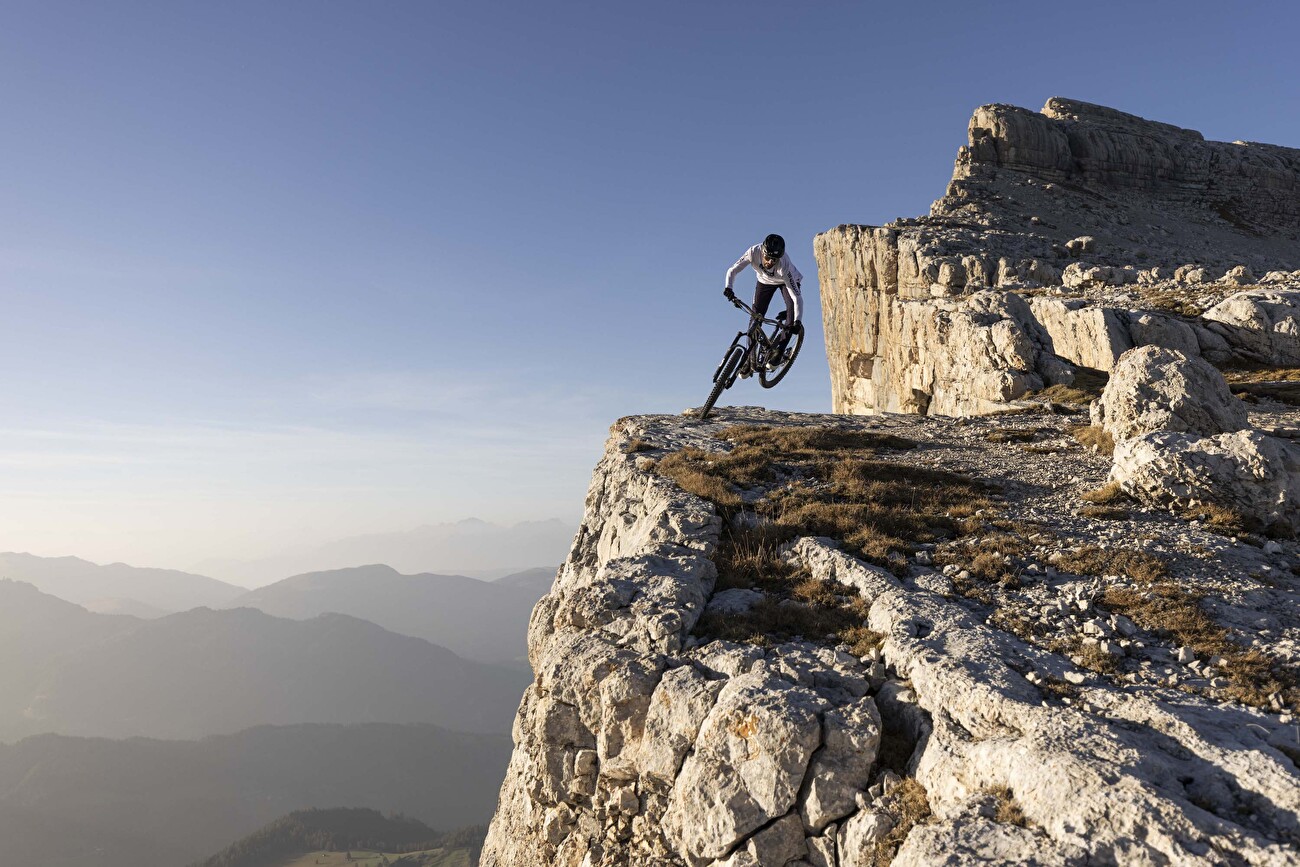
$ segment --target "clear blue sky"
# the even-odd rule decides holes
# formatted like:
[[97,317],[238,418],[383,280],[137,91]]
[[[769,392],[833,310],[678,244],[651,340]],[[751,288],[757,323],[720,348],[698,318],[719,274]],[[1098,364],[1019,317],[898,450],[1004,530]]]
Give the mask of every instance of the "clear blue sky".
[[[0,298],[3,302],[0,548],[181,567],[210,556],[256,556],[294,545],[475,515],[496,522],[577,515],[608,424],[622,414],[679,411],[702,402],[716,358],[741,320],[719,295],[726,266],[769,231],[782,232],[805,275],[809,324],[820,323],[811,237],[832,225],[921,214],[943,190],[972,108],[993,101],[1039,108],[1050,95],[1080,98],[1201,130],[1208,137],[1300,145],[1300,63],[1287,43],[1300,28],[1297,6],[1279,3],[655,2],[12,2],[0,3]],[[725,400],[809,411],[830,408],[824,350],[818,328],[790,379],[771,393],[744,382]]]

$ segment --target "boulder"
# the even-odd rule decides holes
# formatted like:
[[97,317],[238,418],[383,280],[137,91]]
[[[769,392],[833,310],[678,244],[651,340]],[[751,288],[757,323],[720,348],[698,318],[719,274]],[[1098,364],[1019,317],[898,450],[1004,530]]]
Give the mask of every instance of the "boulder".
[[856,810],[856,798],[867,785],[881,740],[881,718],[872,698],[864,697],[853,704],[828,711],[823,718],[823,745],[813,758],[802,798],[802,815],[805,828],[814,833],[820,833],[830,824]]
[[1262,527],[1279,525],[1293,532],[1300,528],[1300,448],[1288,442],[1250,429],[1203,438],[1188,433],[1154,432],[1116,443],[1111,480],[1119,483],[1124,492],[1148,504],[1191,508],[1203,503],[1213,503],[1233,510]]
[[821,740],[820,714],[828,704],[815,693],[771,674],[760,666],[728,681],[701,727],[691,755],[686,760],[677,779],[664,819],[664,833],[676,849],[698,858],[721,858],[750,834],[793,808],[812,754]]
[[1292,366],[1300,364],[1300,291],[1288,291],[1271,289],[1258,289],[1235,293],[1205,312],[1204,318],[1210,321],[1210,327],[1223,337],[1236,353],[1244,359],[1275,366]]
[[1245,406],[1232,395],[1222,374],[1202,359],[1188,356],[1178,351],[1157,346],[1143,346],[1128,351],[1120,358],[1100,399],[1094,402],[1091,409],[1093,424],[1105,429],[1117,442],[1155,431],[1185,432],[1205,436],[1240,430],[1248,426]]
[[1062,282],[1065,286],[1076,289],[1096,288],[1123,285],[1130,281],[1126,272],[1120,268],[1075,262],[1067,266],[1061,276]]
[[1237,265],[1227,271],[1221,279],[1221,282],[1237,285],[1248,285],[1256,282],[1254,275],[1248,267],[1244,265]]

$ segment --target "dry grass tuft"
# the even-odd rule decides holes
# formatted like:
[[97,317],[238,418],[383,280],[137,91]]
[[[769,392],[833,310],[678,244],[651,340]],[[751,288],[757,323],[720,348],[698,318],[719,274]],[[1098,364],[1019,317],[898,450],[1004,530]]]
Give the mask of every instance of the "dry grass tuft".
[[1221,371],[1229,385],[1261,383],[1300,382],[1300,368],[1281,368],[1262,366],[1252,366]]
[[1078,652],[1081,666],[1099,674],[1114,674],[1121,668],[1117,658],[1103,651],[1095,644],[1086,644],[1081,646]]
[[696,633],[709,637],[768,646],[773,639],[781,640],[799,638],[818,641],[833,640],[837,643],[849,643],[845,638],[851,634],[856,639],[862,627],[863,615],[850,606],[807,604],[793,597],[777,598],[769,595],[743,614],[705,614],[696,626]]
[[1080,690],[1078,686],[1065,680],[1048,675],[1043,675],[1037,685],[1045,697],[1075,700],[1080,696]]
[[850,652],[857,656],[862,657],[883,646],[885,637],[882,633],[874,632],[864,625],[860,625],[849,628],[840,634],[841,640],[850,647]]
[[1133,501],[1123,493],[1119,484],[1114,481],[1100,488],[1085,492],[1079,496],[1090,505],[1080,508],[1080,515],[1090,518],[1109,520],[1125,519],[1130,515],[1127,506]]
[[916,447],[916,441],[894,435],[872,431],[855,431],[829,427],[780,427],[737,425],[719,432],[718,437],[739,446],[750,446],[789,456],[808,457],[809,453],[881,449],[903,450]]
[[1035,441],[1041,433],[1051,429],[1041,428],[1010,428],[990,431],[985,436],[986,441],[992,443],[1027,443]]
[[995,600],[988,588],[995,584],[1008,589],[1021,587],[1021,568],[1015,559],[1026,556],[1034,547],[1027,537],[1037,528],[1030,525],[1019,527],[1003,523],[999,532],[950,541],[935,551],[935,562],[939,565],[956,565],[971,575],[966,579],[959,573],[952,579],[957,590],[965,596],[990,605]]
[[1034,393],[1032,397],[1045,399],[1060,403],[1085,406],[1101,395],[1109,378],[1108,374],[1103,371],[1089,368],[1079,367],[1075,369],[1075,379],[1071,385],[1056,384]]
[[1142,628],[1171,637],[1180,644],[1204,654],[1220,654],[1231,649],[1226,630],[1214,621],[1200,605],[1201,597],[1169,582],[1162,582],[1143,589],[1112,587],[1106,589],[1101,600],[1102,605],[1112,611],[1126,615]]
[[1224,534],[1240,536],[1250,534],[1265,533],[1268,529],[1257,520],[1252,519],[1235,510],[1214,503],[1205,503],[1198,506],[1182,510],[1179,515],[1186,520],[1198,520],[1211,529]]
[[639,438],[633,438],[623,446],[622,451],[626,454],[632,454],[651,450],[654,448],[651,444],[644,440]]
[[1060,384],[1048,387],[1032,394],[1032,398],[1040,398],[1059,403],[1076,406],[1087,406],[1096,396],[1082,389]]
[[1100,488],[1085,492],[1079,496],[1086,502],[1101,505],[1117,505],[1123,503],[1131,502],[1130,498],[1124,494],[1119,482],[1110,482]]
[[1168,578],[1168,567],[1162,559],[1146,552],[1104,548],[1094,545],[1087,545],[1051,561],[1058,569],[1080,575],[1100,576],[1113,575],[1123,575],[1142,583],[1152,583]]
[[1073,437],[1084,446],[1090,448],[1095,448],[1099,454],[1112,455],[1114,451],[1114,441],[1110,434],[1100,427],[1079,425],[1071,428],[1070,432]]
[[904,840],[916,825],[929,823],[932,814],[926,790],[917,780],[906,776],[886,799],[885,808],[895,823],[895,827],[882,839],[875,844],[869,863],[873,867],[888,867],[893,861]]
[[1233,699],[1247,705],[1263,708],[1269,707],[1272,695],[1278,695],[1285,706],[1300,709],[1300,672],[1259,650],[1242,648],[1230,638],[1229,632],[1215,621],[1201,606],[1201,597],[1165,581],[1142,591],[1126,588],[1109,588],[1103,596],[1102,605],[1111,610],[1126,615],[1142,628],[1173,639],[1177,644],[1188,647],[1203,657],[1218,655],[1228,661],[1221,674],[1231,682],[1225,693]]
[[998,823],[1015,825],[1023,828],[1028,827],[1029,823],[1020,807],[1014,798],[1014,794],[1010,788],[1004,785],[993,786],[988,790],[996,800],[994,819]]

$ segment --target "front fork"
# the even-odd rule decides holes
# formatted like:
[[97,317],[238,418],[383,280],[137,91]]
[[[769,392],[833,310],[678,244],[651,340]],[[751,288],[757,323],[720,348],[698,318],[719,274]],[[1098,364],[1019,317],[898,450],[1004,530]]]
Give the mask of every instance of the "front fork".
[[740,342],[742,338],[746,337],[746,332],[739,332],[724,354],[723,358],[715,370],[712,381],[716,382],[732,353],[733,349],[735,349]]

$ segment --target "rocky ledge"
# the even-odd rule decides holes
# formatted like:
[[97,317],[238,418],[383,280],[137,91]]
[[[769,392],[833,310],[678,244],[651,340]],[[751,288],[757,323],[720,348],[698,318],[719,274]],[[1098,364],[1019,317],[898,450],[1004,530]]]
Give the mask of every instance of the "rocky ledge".
[[[515,748],[481,862],[486,865],[730,865],[1138,864],[1295,865],[1300,841],[1298,545],[1227,527],[1212,514],[1193,514],[1129,499],[1109,486],[1113,463],[1087,435],[1086,418],[1053,412],[1051,405],[1018,415],[954,421],[903,415],[819,416],[724,408],[705,425],[687,416],[630,417],[617,422],[595,472],[573,551],[531,619],[528,644],[536,679],[522,699],[514,729]],[[1123,435],[1178,426],[1179,412],[1145,412],[1162,399],[1114,393],[1097,421]],[[1213,420],[1191,418],[1192,427],[1290,424],[1284,406],[1243,420],[1231,406]]]
[[1001,104],[977,108],[946,193],[925,217],[898,220],[883,227],[841,225],[815,238],[834,410],[847,413],[886,411],[950,415],[994,413],[1045,387],[1070,385],[1082,374],[1108,373],[1126,350],[1149,343],[1204,357],[1222,369],[1244,366],[1296,366],[1300,359],[1300,150],[1270,145],[1205,141],[1199,133],[1078,101],[1052,98],[1039,113]]

